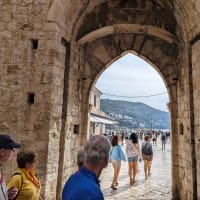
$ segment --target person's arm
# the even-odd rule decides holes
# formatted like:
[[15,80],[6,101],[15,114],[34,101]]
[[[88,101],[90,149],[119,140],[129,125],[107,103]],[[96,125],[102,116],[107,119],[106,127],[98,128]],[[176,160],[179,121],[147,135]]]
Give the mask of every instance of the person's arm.
[[11,200],[15,198],[22,186],[22,178],[21,174],[17,172],[18,173],[16,173],[11,177],[10,178],[7,183],[8,193],[8,199]]
[[150,145],[150,149],[153,156],[153,149],[151,141],[149,144]]
[[139,162],[141,162],[142,158],[142,155],[139,143],[137,143],[138,153],[139,158]]
[[18,190],[16,187],[10,187],[8,190],[8,200],[12,200],[17,196]]
[[127,142],[125,150],[127,155],[128,152],[128,149],[129,143]]
[[111,157],[113,149],[113,147],[111,147],[109,154],[109,162],[111,162]]
[[16,188],[20,189],[22,184],[22,178],[21,174],[16,174],[15,176],[15,174],[11,177],[10,178],[7,182],[7,184],[6,184],[8,189],[12,187],[16,187]]

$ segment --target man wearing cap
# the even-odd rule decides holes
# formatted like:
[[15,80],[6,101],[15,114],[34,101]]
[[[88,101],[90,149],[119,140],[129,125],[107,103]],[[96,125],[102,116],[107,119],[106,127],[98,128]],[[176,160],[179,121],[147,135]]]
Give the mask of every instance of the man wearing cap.
[[4,178],[3,179],[2,167],[5,163],[11,159],[16,148],[20,148],[21,146],[22,145],[17,143],[8,135],[0,135],[0,200],[12,200],[16,196],[18,191],[17,188],[15,188],[13,187],[8,190],[7,190]]

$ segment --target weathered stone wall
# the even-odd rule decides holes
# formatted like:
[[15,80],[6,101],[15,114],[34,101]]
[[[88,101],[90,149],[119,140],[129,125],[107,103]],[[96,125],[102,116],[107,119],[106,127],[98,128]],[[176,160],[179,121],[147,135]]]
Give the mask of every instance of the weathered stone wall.
[[[8,133],[12,135],[23,144],[23,148],[35,150],[38,156],[38,160],[37,170],[42,183],[43,195],[49,199],[56,199],[56,190],[58,178],[59,160],[59,152],[66,152],[66,168],[72,173],[72,167],[75,168],[74,149],[78,147],[79,140],[72,136],[73,130],[73,124],[81,124],[73,117],[80,118],[80,116],[72,113],[81,113],[76,110],[81,106],[75,106],[80,103],[74,96],[74,86],[76,89],[76,83],[70,88],[68,102],[67,116],[64,120],[68,120],[66,131],[68,134],[66,145],[66,149],[60,149],[60,136],[62,126],[61,115],[62,117],[65,61],[66,49],[61,43],[61,39],[65,34],[61,26],[53,22],[46,22],[46,18],[48,13],[48,1],[20,1],[12,2],[2,1],[0,6],[1,30],[0,36],[1,46],[0,50],[1,76],[0,92],[1,94],[1,108],[0,122],[1,132]],[[8,174],[12,174],[16,167],[16,163],[14,161],[7,170]],[[75,75],[73,74],[73,70],[70,70],[74,77],[71,75],[70,85],[74,82]],[[33,41],[35,46],[33,49]]]
[[178,159],[178,173],[173,181],[177,183],[176,184],[178,194],[178,198],[183,199],[192,199],[192,194],[193,188],[192,183],[193,179],[191,171],[192,167],[191,152],[191,148],[190,117],[190,106],[189,89],[190,89],[188,84],[189,80],[189,76],[188,59],[188,52],[186,48],[182,50],[182,58],[180,58],[180,66],[181,64],[180,74],[178,80],[178,89],[177,87],[178,94],[177,101],[178,109],[177,122],[178,128],[176,133],[178,136],[177,144],[176,145],[176,149],[174,149],[174,154],[176,155],[176,159]]
[[[53,75],[52,68],[44,65],[44,63],[50,63],[51,58],[48,55],[48,51],[45,51],[45,44],[46,36],[42,29],[44,26],[45,20],[45,14],[47,7],[44,2],[32,1],[27,2],[11,1],[1,1],[0,10],[1,25],[0,26],[1,31],[0,35],[1,49],[0,57],[1,69],[1,82],[0,86],[1,100],[1,114],[0,116],[1,132],[12,134],[23,144],[23,148],[28,149],[32,149],[36,151],[38,155],[38,172],[40,177],[42,177],[42,184],[44,189],[46,176],[46,164],[48,159],[49,133],[51,129],[50,126],[51,111],[52,107],[51,103],[51,98]],[[38,39],[38,48],[33,50],[32,46],[33,39]],[[12,171],[16,166],[14,161]]]
[[199,140],[198,129],[199,125],[198,123],[200,119],[198,114],[199,96],[198,81],[199,71],[199,67],[197,63],[199,63],[199,47],[198,36],[200,31],[200,27],[198,21],[200,13],[200,1],[189,1],[181,0],[179,1],[175,1],[175,12],[178,21],[181,28],[183,32],[183,38],[180,38],[183,43],[181,44],[182,48],[180,51],[181,60],[180,58],[180,79],[178,82],[178,123],[179,129],[178,133],[179,141],[177,145],[179,150],[178,157],[179,176],[173,181],[177,183],[179,198],[181,199],[200,199],[199,182],[200,177],[198,160],[199,154]]
[[200,81],[200,69],[199,65],[200,59],[199,61],[200,55],[200,50],[199,52],[200,46],[200,41],[198,40],[192,47],[192,72],[193,90],[193,95],[192,93],[194,100],[194,134],[195,152],[196,154],[194,155],[196,160],[197,180],[197,187],[198,189],[197,194],[197,199],[200,199],[200,152],[200,128],[200,89],[199,85]]
[[184,33],[183,33],[185,37],[186,37],[188,41],[195,37],[200,31],[199,17],[200,13],[200,2],[197,0],[189,0],[191,1],[183,0],[175,0],[174,3],[175,10],[174,13],[176,15],[179,25],[182,29]]

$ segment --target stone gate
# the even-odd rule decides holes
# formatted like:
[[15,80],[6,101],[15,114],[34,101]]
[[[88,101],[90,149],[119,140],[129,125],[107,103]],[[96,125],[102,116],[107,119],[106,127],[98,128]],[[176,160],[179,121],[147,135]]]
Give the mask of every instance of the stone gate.
[[[128,52],[135,54],[149,63],[157,70],[167,87],[170,101],[169,105],[171,120],[172,146],[172,159],[173,199],[190,200],[200,199],[200,116],[199,112],[200,106],[200,89],[199,85],[200,77],[200,25],[199,21],[200,15],[200,1],[194,0],[72,0],[0,0],[0,113],[0,132],[8,133],[23,144],[23,148],[36,150],[38,157],[38,170],[42,181],[44,198],[51,200],[60,200],[63,183],[75,168],[77,149],[85,142],[87,129],[90,90],[103,71],[113,62]],[[11,173],[17,165],[13,162],[7,166],[7,174]]]

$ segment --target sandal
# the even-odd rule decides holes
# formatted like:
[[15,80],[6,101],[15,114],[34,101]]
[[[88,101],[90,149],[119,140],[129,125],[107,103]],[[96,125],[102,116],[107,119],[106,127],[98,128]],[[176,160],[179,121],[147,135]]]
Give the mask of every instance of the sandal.
[[133,179],[130,178],[130,184],[132,187],[133,183]]
[[113,185],[111,185],[111,188],[114,190],[118,189]]
[[115,186],[118,186],[118,182],[117,183],[116,181]]

